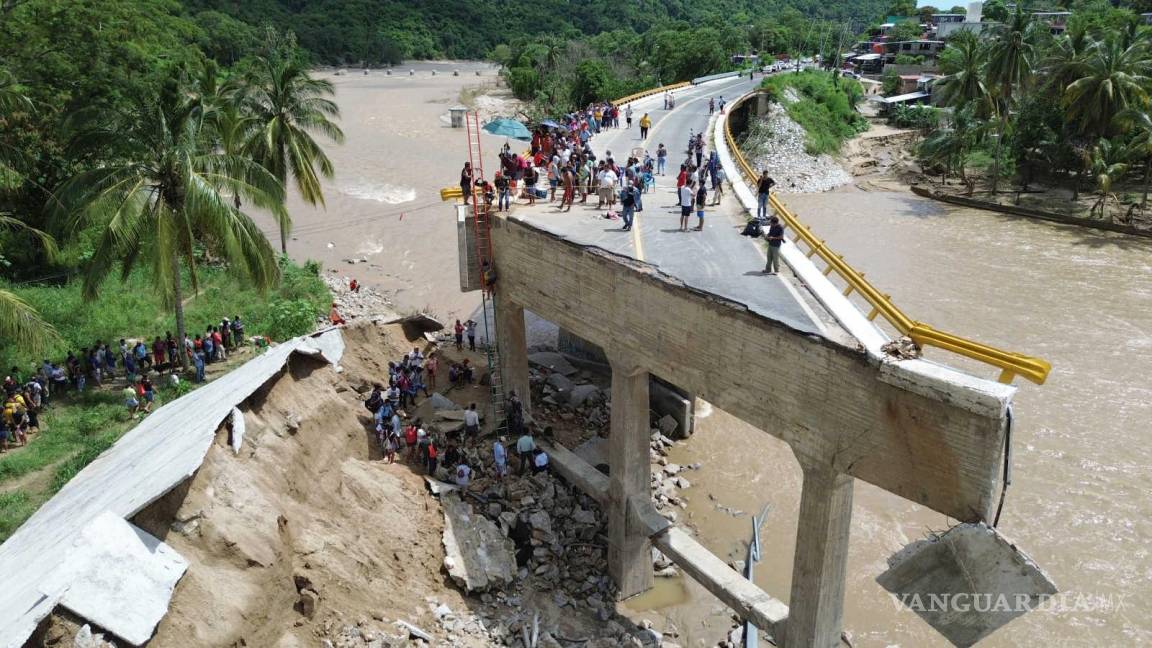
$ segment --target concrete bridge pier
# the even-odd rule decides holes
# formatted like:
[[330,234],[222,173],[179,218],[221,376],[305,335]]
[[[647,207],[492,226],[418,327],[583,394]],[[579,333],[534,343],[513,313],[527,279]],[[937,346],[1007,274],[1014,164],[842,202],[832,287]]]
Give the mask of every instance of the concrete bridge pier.
[[525,418],[529,419],[531,411],[531,403],[530,380],[525,319],[523,306],[509,299],[505,291],[497,290],[493,292],[493,309],[496,326],[496,339],[500,360],[500,368],[507,396],[507,390],[515,390],[522,402]]
[[829,466],[801,459],[803,478],[797,539],[789,605],[789,615],[785,625],[783,643],[784,648],[836,648],[840,643],[852,507],[854,478]]
[[650,535],[652,531],[641,518],[643,508],[650,505],[651,470],[649,460],[649,373],[631,358],[615,356],[612,360],[612,401],[609,443],[608,529],[609,533],[608,568],[618,587],[618,599],[625,599],[651,589],[653,580]]

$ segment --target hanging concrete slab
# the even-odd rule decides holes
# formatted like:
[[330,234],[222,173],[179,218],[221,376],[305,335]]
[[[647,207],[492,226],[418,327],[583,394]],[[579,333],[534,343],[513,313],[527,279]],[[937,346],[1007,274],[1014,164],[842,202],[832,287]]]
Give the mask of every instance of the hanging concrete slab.
[[1015,618],[1037,607],[1057,591],[1055,584],[1030,558],[993,528],[979,523],[958,525],[942,535],[912,543],[889,559],[889,568],[875,580],[957,647],[972,646]]
[[88,524],[73,541],[67,560],[61,569],[50,578],[43,591],[47,593],[63,590],[59,603],[80,617],[101,627],[134,646],[142,645],[150,639],[156,626],[167,611],[175,586],[188,567],[188,562],[167,544],[111,513],[105,512]]

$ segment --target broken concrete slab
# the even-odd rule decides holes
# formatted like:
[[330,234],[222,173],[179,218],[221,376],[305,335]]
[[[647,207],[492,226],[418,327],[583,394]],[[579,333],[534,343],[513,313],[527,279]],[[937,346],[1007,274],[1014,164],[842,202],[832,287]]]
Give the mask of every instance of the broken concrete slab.
[[[445,410],[437,411],[434,416],[440,420],[463,422],[466,410],[460,409],[455,410]],[[483,411],[477,410],[481,420],[483,421],[485,417]]]
[[531,365],[549,370],[567,376],[571,376],[577,372],[576,368],[563,354],[552,352],[537,352],[528,355],[528,360]]
[[576,448],[573,453],[585,461],[593,467],[608,463],[608,440],[603,437],[593,437]]
[[956,646],[965,647],[975,644],[1015,618],[1038,606],[1058,590],[1049,577],[1025,554],[993,528],[981,523],[959,525],[936,537],[912,543],[889,559],[889,568],[875,580]]
[[110,512],[105,512],[91,521],[74,540],[63,566],[41,588],[46,593],[64,589],[60,603],[80,617],[90,621],[132,645],[139,646],[150,639],[157,624],[167,612],[175,586],[188,567],[188,562],[168,545]]
[[448,410],[460,410],[461,406],[441,394],[435,391],[428,399],[433,409],[437,411]]
[[[217,434],[219,426],[234,408],[282,370],[291,355],[301,354],[337,364],[345,347],[339,328],[305,336],[274,345],[236,369],[222,375],[206,385],[157,409],[84,469],[47,502],[0,547],[0,574],[4,574],[4,587],[0,587],[0,647],[21,646],[59,602],[68,583],[53,578],[71,552],[70,542],[97,517],[109,511],[122,519],[132,516],[191,476],[200,467]],[[50,580],[60,587],[49,588]]]
[[555,390],[557,401],[562,403],[567,402],[571,393],[575,386],[572,380],[560,373],[554,373],[547,378],[547,384]]
[[457,493],[444,492],[440,498],[445,520],[443,539],[445,551],[444,565],[453,581],[467,592],[485,591],[491,588],[499,588],[512,583],[517,573],[514,544],[495,524],[483,516],[475,513],[470,504],[462,500]]
[[602,398],[602,392],[596,385],[588,384],[574,386],[569,394],[569,404],[574,407],[583,405],[589,402],[596,402]]

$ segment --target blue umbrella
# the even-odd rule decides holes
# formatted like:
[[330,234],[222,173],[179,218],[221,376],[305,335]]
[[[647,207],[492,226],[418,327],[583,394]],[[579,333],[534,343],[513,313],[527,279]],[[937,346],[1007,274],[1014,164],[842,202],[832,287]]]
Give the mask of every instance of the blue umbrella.
[[518,121],[511,119],[497,119],[483,126],[484,130],[494,135],[507,137],[522,140],[531,140],[531,134],[525,125]]
[[544,120],[539,123],[543,126],[550,128],[564,128],[562,125],[552,120]]

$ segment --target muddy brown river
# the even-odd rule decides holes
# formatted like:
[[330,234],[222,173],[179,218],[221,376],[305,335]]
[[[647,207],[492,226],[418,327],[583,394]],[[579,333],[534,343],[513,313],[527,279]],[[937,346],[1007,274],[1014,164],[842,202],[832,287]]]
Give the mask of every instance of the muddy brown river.
[[[911,316],[948,331],[1049,360],[1054,368],[1044,387],[1018,379],[1013,437],[1013,478],[999,528],[1047,570],[1066,597],[1061,608],[1025,614],[983,641],[981,646],[1152,646],[1152,452],[1149,448],[1152,411],[1152,241],[943,205],[905,193],[864,191],[851,187],[824,194],[789,195],[784,202]],[[752,516],[767,504],[769,512],[762,534],[764,558],[757,568],[757,582],[772,594],[787,601],[801,479],[799,467],[784,444],[722,412],[712,412],[700,421],[698,434],[671,458],[679,463],[704,462],[702,470],[687,474],[693,483],[685,516],[706,546],[727,559],[743,559]],[[856,646],[945,646],[949,644],[911,611],[899,609],[874,580],[890,555],[906,543],[950,526],[948,519],[857,480],[848,574],[845,627]],[[676,623],[687,646],[701,639],[713,643],[729,625],[729,612],[693,582],[666,581],[631,608],[656,612]],[[956,363],[947,353],[928,353],[930,358]],[[967,366],[994,379],[995,371]]]

